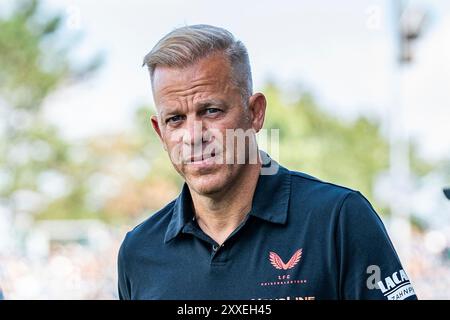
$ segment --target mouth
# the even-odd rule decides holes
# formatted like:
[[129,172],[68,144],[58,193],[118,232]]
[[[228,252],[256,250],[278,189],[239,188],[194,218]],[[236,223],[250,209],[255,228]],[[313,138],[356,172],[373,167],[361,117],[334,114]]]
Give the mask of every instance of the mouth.
[[189,157],[186,162],[188,164],[198,164],[203,163],[207,161],[209,162],[215,158],[217,153],[213,152],[210,154],[201,154],[203,155]]

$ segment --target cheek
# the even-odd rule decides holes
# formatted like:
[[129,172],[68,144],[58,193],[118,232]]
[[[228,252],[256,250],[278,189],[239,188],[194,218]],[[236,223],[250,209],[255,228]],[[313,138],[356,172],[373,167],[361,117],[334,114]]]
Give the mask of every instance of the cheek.
[[183,134],[182,132],[178,130],[173,130],[175,131],[168,131],[164,132],[163,138],[163,142],[165,150],[168,152],[171,159],[177,157],[178,157],[181,152]]
[[246,123],[246,115],[242,112],[237,113],[233,112],[225,117],[220,121],[217,122],[212,125],[218,130],[225,132],[226,129],[231,129],[246,128],[247,124]]

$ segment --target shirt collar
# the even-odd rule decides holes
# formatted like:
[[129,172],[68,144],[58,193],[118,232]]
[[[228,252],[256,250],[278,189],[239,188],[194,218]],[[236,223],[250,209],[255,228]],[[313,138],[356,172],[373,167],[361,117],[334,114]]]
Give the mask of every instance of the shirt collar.
[[[289,171],[280,165],[274,160],[269,157],[266,153],[262,153],[263,158],[267,159],[263,163],[262,168],[268,168],[266,167],[276,168],[276,172],[271,172],[274,174],[260,174],[258,180],[252,202],[252,209],[248,214],[264,220],[278,224],[285,224],[287,220],[288,209],[291,189],[291,177]],[[166,232],[164,242],[166,243],[176,237],[188,222],[192,220],[194,216],[192,206],[192,201],[189,189],[186,183],[184,183],[181,193],[175,201],[173,208],[173,213]]]

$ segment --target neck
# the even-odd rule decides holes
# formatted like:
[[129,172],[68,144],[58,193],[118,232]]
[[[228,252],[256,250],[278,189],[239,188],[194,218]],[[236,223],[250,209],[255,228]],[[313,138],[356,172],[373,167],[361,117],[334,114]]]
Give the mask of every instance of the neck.
[[236,229],[246,216],[251,209],[253,196],[255,191],[260,172],[260,168],[261,164],[257,164],[247,165],[243,172],[232,185],[220,192],[220,194],[208,195],[201,195],[191,191],[192,200],[197,221],[201,229],[219,244],[222,244],[231,233]]

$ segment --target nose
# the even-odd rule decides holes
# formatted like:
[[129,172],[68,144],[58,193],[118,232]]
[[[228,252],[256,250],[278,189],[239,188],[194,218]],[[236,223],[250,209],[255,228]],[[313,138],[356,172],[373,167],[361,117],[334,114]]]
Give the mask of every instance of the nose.
[[187,119],[186,124],[186,130],[183,136],[183,143],[190,146],[200,146],[201,148],[203,141],[203,135],[204,137],[203,130],[204,132],[203,124],[201,120],[193,119]]

